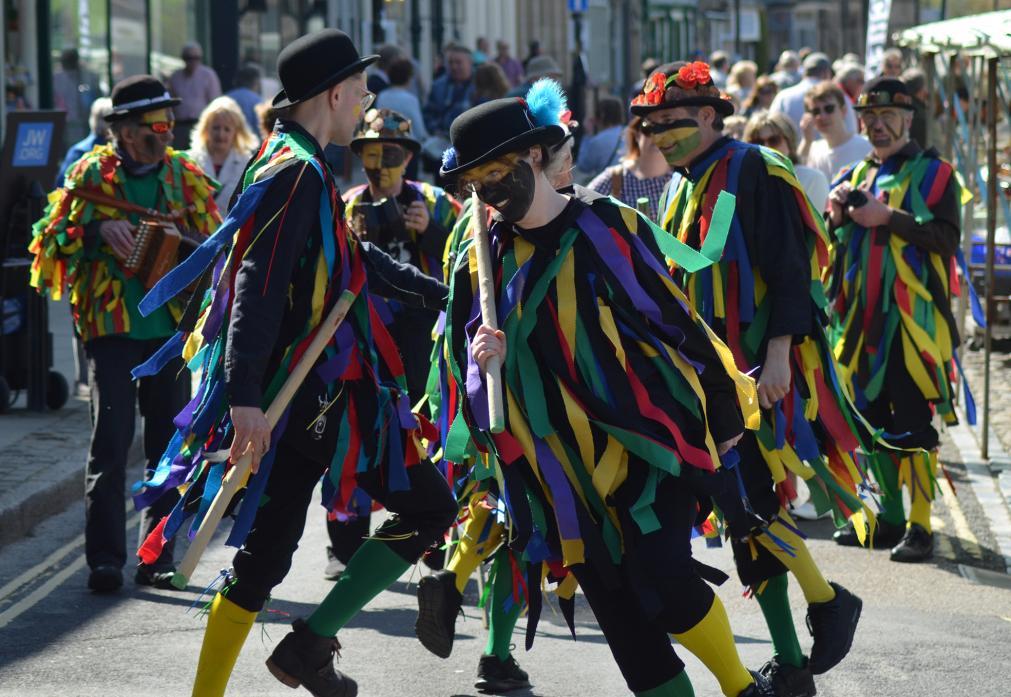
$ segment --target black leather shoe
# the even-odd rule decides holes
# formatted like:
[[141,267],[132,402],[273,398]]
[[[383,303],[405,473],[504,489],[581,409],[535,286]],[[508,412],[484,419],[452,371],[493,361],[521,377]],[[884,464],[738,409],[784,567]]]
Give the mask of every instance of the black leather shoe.
[[483,691],[496,693],[531,687],[527,673],[521,669],[512,655],[503,661],[494,655],[482,655],[479,660],[478,675],[478,680],[475,684],[476,688]]
[[354,680],[334,668],[333,659],[335,655],[339,657],[340,644],[335,637],[323,637],[312,632],[304,620],[298,619],[293,624],[293,630],[286,635],[276,647],[266,662],[269,671],[281,682],[291,688],[305,687],[314,697],[356,697],[358,692],[357,684]]
[[[881,519],[877,519],[874,533],[871,537],[871,547],[875,549],[890,549],[901,540],[905,532],[905,526],[892,524]],[[857,547],[862,545],[851,522],[844,528],[833,533],[833,539],[838,545]]]
[[167,590],[178,590],[172,583],[175,574],[175,570],[171,568],[161,569],[157,569],[142,563],[138,565],[134,580],[136,585],[152,587]]
[[814,697],[817,692],[812,673],[806,664],[799,668],[780,662],[774,657],[771,661],[767,662],[759,671],[761,675],[771,682],[776,697]]
[[739,693],[737,697],[778,697],[770,680],[760,673],[750,671],[755,682],[743,691]]
[[417,637],[428,650],[441,658],[447,658],[451,655],[455,634],[455,622],[462,606],[462,597],[456,587],[456,575],[449,571],[442,571],[421,579],[418,585],[418,593],[419,611],[415,629]]
[[123,584],[123,577],[122,570],[118,567],[111,565],[99,565],[92,569],[89,575],[88,582],[88,588],[96,593],[111,593],[120,589]]
[[847,654],[851,646],[862,609],[862,600],[835,582],[829,583],[836,592],[836,596],[830,601],[808,605],[807,626],[814,640],[808,665],[810,672],[814,674],[823,674],[839,663]]
[[891,551],[890,557],[892,561],[907,563],[921,562],[931,558],[933,554],[933,535],[917,524],[911,524],[902,539]]

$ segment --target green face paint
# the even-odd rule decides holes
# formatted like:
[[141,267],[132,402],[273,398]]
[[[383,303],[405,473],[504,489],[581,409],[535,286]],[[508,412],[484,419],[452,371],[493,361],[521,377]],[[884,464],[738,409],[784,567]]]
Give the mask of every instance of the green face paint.
[[687,159],[701,144],[702,136],[698,123],[693,119],[679,119],[669,123],[643,125],[642,131],[651,137],[654,143],[664,156],[669,165],[673,166],[684,165]]

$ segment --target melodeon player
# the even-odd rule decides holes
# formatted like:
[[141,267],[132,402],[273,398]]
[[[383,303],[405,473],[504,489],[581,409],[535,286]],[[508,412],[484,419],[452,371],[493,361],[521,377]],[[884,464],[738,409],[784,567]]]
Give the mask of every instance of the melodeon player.
[[[123,585],[122,569],[127,560],[124,504],[127,455],[133,439],[137,403],[143,418],[143,445],[148,468],[153,470],[174,430],[173,417],[185,407],[190,397],[190,379],[181,362],[155,376],[132,380],[131,368],[142,363],[173,334],[184,307],[173,302],[144,318],[137,307],[147,288],[175,263],[181,236],[207,236],[222,220],[213,198],[217,184],[182,153],[171,149],[174,121],[172,107],[179,103],[156,78],[142,74],[118,82],[112,91],[111,143],[93,148],[69,169],[64,187],[53,192],[43,218],[34,225],[32,285],[58,300],[69,287],[75,327],[84,344],[88,362],[93,429],[86,471],[86,556],[90,571],[88,585],[94,592],[114,592]],[[137,566],[136,584],[170,588],[174,551],[169,543],[154,564]],[[145,511],[140,524],[142,538],[176,503],[169,494]]]

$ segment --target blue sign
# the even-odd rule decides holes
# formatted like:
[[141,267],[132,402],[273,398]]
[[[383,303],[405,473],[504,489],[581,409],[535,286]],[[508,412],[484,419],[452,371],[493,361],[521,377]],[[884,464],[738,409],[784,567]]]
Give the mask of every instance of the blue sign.
[[54,124],[50,122],[24,122],[19,124],[15,140],[12,164],[13,167],[42,167],[48,165]]
[[589,0],[568,0],[568,8],[570,12],[577,13],[585,13],[588,8]]

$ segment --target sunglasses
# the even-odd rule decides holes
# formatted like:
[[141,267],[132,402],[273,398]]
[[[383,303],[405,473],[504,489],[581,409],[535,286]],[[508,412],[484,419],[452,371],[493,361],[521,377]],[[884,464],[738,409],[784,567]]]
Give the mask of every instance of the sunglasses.
[[748,140],[750,143],[771,148],[775,148],[783,143],[783,136],[776,133],[765,138],[758,136],[754,136]]
[[158,121],[153,123],[142,122],[141,125],[146,127],[157,134],[167,134],[173,131],[175,123],[174,121]]
[[829,104],[822,107],[813,107],[808,109],[808,113],[815,117],[819,116],[823,113],[827,115],[831,115],[836,111],[837,105],[833,104]]

